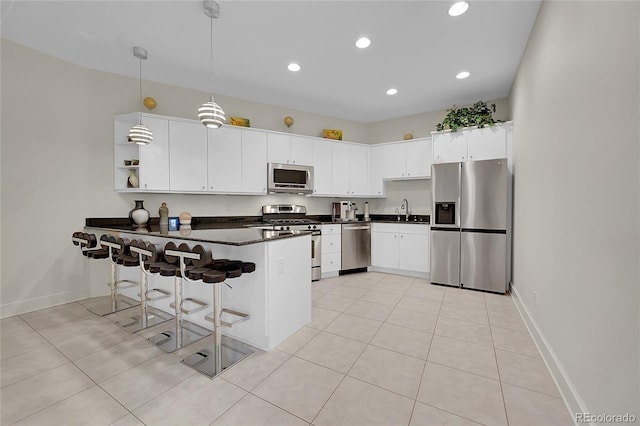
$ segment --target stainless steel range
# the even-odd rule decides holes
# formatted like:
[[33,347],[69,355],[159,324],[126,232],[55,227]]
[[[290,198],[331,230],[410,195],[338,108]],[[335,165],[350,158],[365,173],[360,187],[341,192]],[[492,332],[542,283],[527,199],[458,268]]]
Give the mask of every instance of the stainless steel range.
[[269,228],[279,232],[288,231],[292,232],[310,231],[312,236],[311,239],[311,269],[312,281],[318,281],[321,277],[321,226],[320,221],[306,217],[306,206],[290,204],[277,204],[275,205],[266,205],[262,207],[262,220]]

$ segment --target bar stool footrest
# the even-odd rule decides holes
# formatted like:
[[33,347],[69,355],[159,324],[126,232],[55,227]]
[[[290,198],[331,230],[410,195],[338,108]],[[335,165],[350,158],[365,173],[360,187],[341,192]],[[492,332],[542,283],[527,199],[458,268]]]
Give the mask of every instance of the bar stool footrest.
[[[190,314],[206,309],[209,305],[205,302],[201,301],[197,299],[189,298],[183,298],[181,309],[182,313],[189,315]],[[191,303],[197,306],[190,309],[184,307],[186,303]],[[171,308],[175,309],[175,301],[169,304]]]
[[[123,312],[131,315],[121,320],[115,322],[117,325],[126,331],[133,333],[143,330],[168,321],[175,318],[171,315],[158,309],[148,306],[146,312],[146,318],[144,318],[140,311],[140,306],[128,309],[132,312]],[[123,316],[121,313],[119,316]]]
[[182,323],[182,338],[180,342],[176,334],[176,330],[172,329],[164,331],[157,335],[149,338],[148,341],[154,344],[159,348],[169,353],[173,352],[210,335],[212,332],[209,330],[196,324],[183,320]]
[[[139,287],[139,282],[126,279],[124,280],[120,280],[116,281],[116,287],[118,290],[136,287]],[[122,286],[123,283],[127,284],[131,284],[129,285]]]
[[[148,290],[147,293],[146,300],[151,301],[153,301],[160,300],[168,298],[172,296],[172,293],[166,291],[161,289],[155,288]],[[140,293],[138,293],[139,298],[140,297]]]
[[[250,346],[231,338],[227,336],[221,336],[221,342],[218,347],[214,344],[207,347],[183,359],[182,363],[190,367],[212,379],[224,371],[251,355],[254,351]],[[216,362],[217,355],[221,358],[219,363]],[[219,364],[218,370],[215,364]]]
[[[231,328],[236,324],[250,319],[250,315],[242,312],[224,308],[222,310],[221,321],[221,325],[227,327]],[[205,315],[205,320],[210,322],[214,322],[214,312]],[[224,320],[226,313],[226,317],[229,321]]]
[[116,296],[115,311],[112,305],[110,296],[105,296],[105,301],[86,308],[89,310],[89,311],[97,315],[102,316],[108,315],[117,312],[134,307],[139,306],[140,302],[137,300],[128,297],[121,294],[117,294]]

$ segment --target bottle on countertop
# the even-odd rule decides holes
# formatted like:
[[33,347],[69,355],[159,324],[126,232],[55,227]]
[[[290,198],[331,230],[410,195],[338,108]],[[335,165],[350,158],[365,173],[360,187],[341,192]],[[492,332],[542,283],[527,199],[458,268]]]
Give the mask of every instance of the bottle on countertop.
[[369,212],[369,206],[368,202],[365,202],[364,205],[364,220],[367,221],[370,219]]
[[167,226],[168,228],[169,222],[169,210],[165,202],[164,201],[159,209],[159,218],[160,216],[159,222],[160,226]]

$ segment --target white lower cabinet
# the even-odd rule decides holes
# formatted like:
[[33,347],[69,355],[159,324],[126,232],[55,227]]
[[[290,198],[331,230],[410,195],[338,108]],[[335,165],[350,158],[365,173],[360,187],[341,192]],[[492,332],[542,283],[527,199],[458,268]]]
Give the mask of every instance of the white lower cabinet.
[[328,224],[326,225],[322,225],[322,249],[321,266],[322,276],[328,276],[337,275],[339,270],[341,269],[341,224]]
[[399,223],[372,223],[371,260],[372,267],[414,272],[421,274],[428,274],[430,261],[429,250],[429,225],[425,224]]

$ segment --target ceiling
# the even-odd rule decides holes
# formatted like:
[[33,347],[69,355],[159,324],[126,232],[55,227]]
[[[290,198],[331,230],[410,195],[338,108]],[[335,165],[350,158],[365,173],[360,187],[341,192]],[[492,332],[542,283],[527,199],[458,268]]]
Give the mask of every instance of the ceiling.
[[[367,123],[442,109],[454,104],[458,105],[504,97],[508,94],[540,5],[539,1],[471,1],[468,12],[457,18],[446,14],[452,1],[264,1],[220,1],[220,17],[214,21],[214,59],[215,93],[228,96]],[[2,37],[91,69],[138,77],[138,61],[132,54],[133,45],[148,49],[149,59],[143,62],[143,79],[210,91],[210,19],[204,15],[202,1],[113,1],[55,1],[2,0]],[[362,50],[355,47],[355,40],[363,34],[372,40],[371,47]],[[295,74],[286,69],[290,62],[298,62],[303,69]],[[472,73],[466,80],[456,80],[455,75],[464,69]],[[392,86],[399,91],[391,97],[385,93]]]

